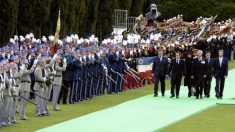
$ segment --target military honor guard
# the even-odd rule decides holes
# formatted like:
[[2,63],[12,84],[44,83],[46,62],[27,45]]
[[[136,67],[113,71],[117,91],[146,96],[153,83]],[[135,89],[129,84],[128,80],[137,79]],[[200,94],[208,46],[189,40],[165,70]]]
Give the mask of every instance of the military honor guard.
[[26,120],[27,118],[25,111],[26,111],[27,100],[29,100],[30,92],[31,94],[30,86],[31,82],[30,75],[31,74],[33,73],[37,65],[37,61],[39,60],[34,60],[34,63],[30,69],[29,68],[29,63],[28,59],[24,59],[26,60],[22,60],[22,65],[20,69],[21,69],[20,71],[22,75],[20,79],[20,119],[22,120]]
[[61,111],[58,106],[58,102],[59,94],[61,90],[62,82],[62,72],[66,70],[66,66],[67,66],[65,58],[62,62],[62,60],[61,56],[57,56],[56,59],[55,64],[53,66],[55,71],[55,75],[52,83],[53,85],[53,93],[52,102],[54,111]]

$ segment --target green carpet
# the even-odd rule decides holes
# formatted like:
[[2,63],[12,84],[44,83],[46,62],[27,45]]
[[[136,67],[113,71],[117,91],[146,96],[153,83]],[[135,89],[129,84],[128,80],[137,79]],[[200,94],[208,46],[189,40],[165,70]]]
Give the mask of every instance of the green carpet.
[[[53,131],[60,132],[69,131],[92,132],[148,132],[161,129],[170,125],[178,121],[186,118],[201,111],[209,108],[218,104],[235,104],[235,100],[228,100],[235,97],[234,86],[235,70],[231,70],[229,73],[229,78],[226,79],[224,94],[224,100],[218,100],[213,97],[209,99],[197,100],[193,98],[187,98],[187,92],[188,92],[186,87],[181,87],[180,95],[180,99],[173,99],[169,98],[171,92],[167,91],[167,97],[159,97],[155,98],[151,95],[142,97],[137,99],[126,102],[111,108],[96,112],[77,118],[43,129],[37,131],[40,132],[49,132]],[[215,96],[214,90],[215,82],[213,79],[212,83],[211,96]]]

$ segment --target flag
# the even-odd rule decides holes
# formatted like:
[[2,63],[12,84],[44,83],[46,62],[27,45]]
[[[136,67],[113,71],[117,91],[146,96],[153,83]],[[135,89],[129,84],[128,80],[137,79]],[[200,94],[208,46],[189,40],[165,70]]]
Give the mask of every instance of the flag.
[[152,70],[152,67],[153,61],[155,57],[143,57],[141,58],[137,58],[137,68],[139,72],[144,72]]
[[220,31],[220,35],[223,34],[231,33],[230,32],[231,27],[228,26],[226,27],[221,30]]
[[54,41],[56,44],[59,39],[59,35],[61,27],[60,15],[61,17],[60,9],[59,9],[57,21],[57,24],[55,34],[55,39]]
[[207,22],[197,36],[199,38],[204,35],[207,31],[209,31],[210,26],[213,24],[215,19],[217,18],[218,14],[212,19],[212,20]]
[[59,39],[59,35],[61,27],[60,14],[61,16],[60,11],[60,9],[59,9],[57,21],[57,24],[55,34],[55,38],[53,44],[54,45],[51,45],[50,49],[52,53],[53,56],[57,51],[57,47],[56,43],[57,43]]

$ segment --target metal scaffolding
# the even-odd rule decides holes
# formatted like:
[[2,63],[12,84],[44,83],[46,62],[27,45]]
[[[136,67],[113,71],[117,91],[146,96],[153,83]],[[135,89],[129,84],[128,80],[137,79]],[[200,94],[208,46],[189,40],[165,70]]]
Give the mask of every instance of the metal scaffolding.
[[127,29],[127,19],[128,11],[126,10],[115,9],[114,11],[113,20],[113,28],[122,28]]
[[114,11],[113,20],[113,28],[118,28],[127,29],[132,28],[135,22],[136,17],[132,16],[128,16],[128,11],[126,10],[115,9]]

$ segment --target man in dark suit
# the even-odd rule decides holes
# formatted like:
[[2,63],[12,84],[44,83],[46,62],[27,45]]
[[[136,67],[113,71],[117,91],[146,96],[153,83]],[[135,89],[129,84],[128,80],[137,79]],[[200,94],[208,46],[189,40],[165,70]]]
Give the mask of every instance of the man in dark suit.
[[206,98],[209,98],[210,96],[211,82],[212,81],[214,66],[213,68],[214,64],[214,60],[215,59],[211,58],[211,53],[210,51],[206,51],[206,55],[207,69],[205,81],[204,88],[204,94]]
[[202,50],[198,50],[197,55],[197,59],[196,57],[193,61],[192,68],[192,74],[191,78],[194,79],[194,83],[196,90],[196,99],[199,99],[199,94],[201,99],[203,98],[202,96],[204,81],[206,77],[207,67],[207,62],[202,56],[203,52]]
[[160,49],[159,48],[158,55],[154,60],[152,69],[153,75],[155,80],[154,81],[155,85],[154,83],[154,97],[157,97],[158,95],[158,84],[160,80],[161,86],[161,90],[162,96],[165,96],[165,77],[168,70],[168,58],[164,57],[163,55],[163,51],[164,50]]
[[222,99],[223,95],[224,85],[225,81],[225,77],[226,79],[228,75],[228,59],[224,57],[223,56],[224,52],[223,50],[219,50],[219,58],[218,56],[215,60],[214,71],[214,75],[216,79],[216,88],[215,86],[216,95],[217,99]]
[[176,94],[176,98],[179,98],[179,94],[181,82],[182,76],[186,75],[185,74],[185,67],[184,62],[181,58],[181,54],[180,52],[176,52],[176,56],[175,59],[172,59],[169,69],[168,74],[172,73],[171,74],[171,98],[175,97],[175,93]]

